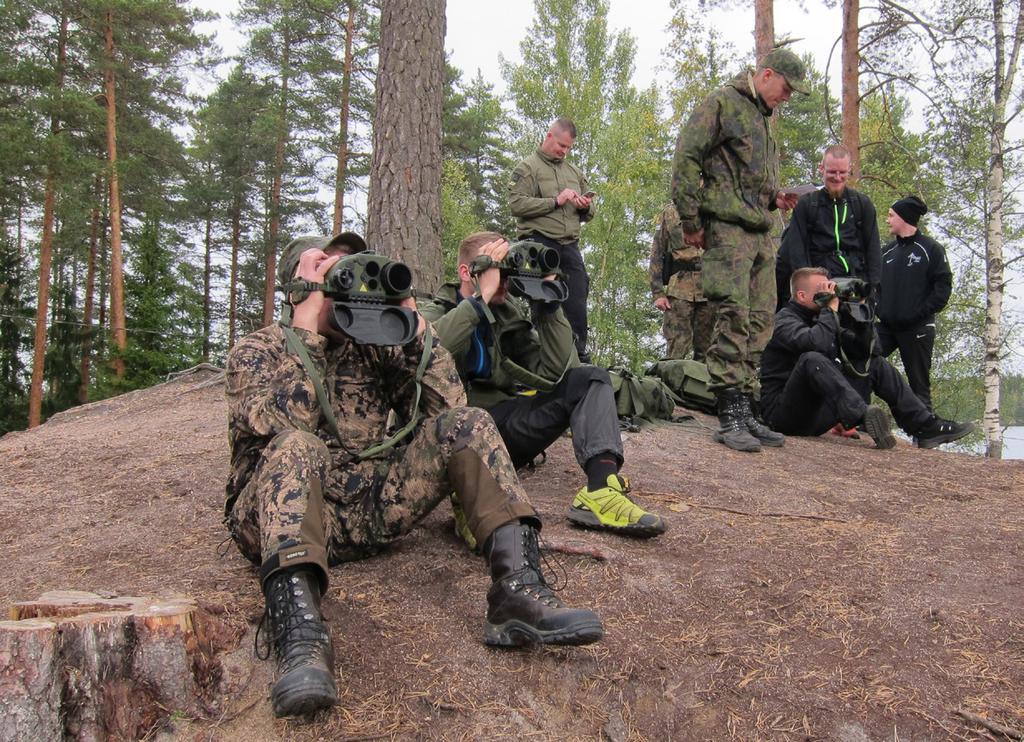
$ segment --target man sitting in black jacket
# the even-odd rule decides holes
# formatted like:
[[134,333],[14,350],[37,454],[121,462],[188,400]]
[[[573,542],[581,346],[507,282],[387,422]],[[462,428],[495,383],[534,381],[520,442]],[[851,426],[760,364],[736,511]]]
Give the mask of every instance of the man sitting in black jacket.
[[916,436],[920,447],[929,448],[961,438],[973,430],[973,424],[942,420],[929,411],[888,361],[872,353],[871,342],[873,331],[870,323],[840,322],[840,300],[836,293],[836,286],[824,268],[800,268],[791,277],[791,301],[775,315],[773,337],[764,351],[760,373],[762,414],[772,429],[790,435],[818,436],[839,423],[848,429],[863,425],[879,449],[895,446],[888,417],[882,409],[867,402],[872,391],[888,404],[899,426],[910,435]]

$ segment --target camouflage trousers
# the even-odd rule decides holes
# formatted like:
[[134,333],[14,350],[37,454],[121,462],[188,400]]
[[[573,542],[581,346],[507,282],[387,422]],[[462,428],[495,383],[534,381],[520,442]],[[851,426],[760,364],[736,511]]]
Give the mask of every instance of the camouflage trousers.
[[684,299],[669,297],[671,308],[663,314],[662,333],[667,343],[665,358],[684,359],[693,349],[693,358],[698,361],[705,361],[715,323],[716,311],[714,305],[707,301],[689,301]]
[[716,393],[732,388],[759,395],[758,371],[763,351],[771,337],[773,312],[776,304],[775,249],[769,234],[751,232],[737,225],[712,220],[706,227],[702,277],[704,294],[716,307],[715,325],[707,355],[707,362],[710,379],[709,390]]
[[390,461],[368,461],[343,467],[332,466],[332,453],[318,436],[300,430],[279,433],[264,450],[253,476],[240,494],[227,520],[232,535],[242,554],[261,567],[263,581],[279,569],[305,564],[319,567],[325,582],[329,565],[370,556],[410,530],[454,490],[458,494],[475,537],[481,545],[496,527],[523,518],[537,519],[491,417],[479,408],[459,407],[423,421],[412,441]]

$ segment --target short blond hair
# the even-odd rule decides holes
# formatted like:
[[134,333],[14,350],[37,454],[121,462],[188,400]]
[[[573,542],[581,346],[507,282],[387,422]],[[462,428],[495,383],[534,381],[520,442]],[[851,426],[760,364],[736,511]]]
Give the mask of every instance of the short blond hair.
[[461,242],[458,251],[458,265],[469,264],[477,257],[483,245],[498,240],[506,239],[501,234],[494,232],[486,231],[484,232],[477,232],[469,235]]

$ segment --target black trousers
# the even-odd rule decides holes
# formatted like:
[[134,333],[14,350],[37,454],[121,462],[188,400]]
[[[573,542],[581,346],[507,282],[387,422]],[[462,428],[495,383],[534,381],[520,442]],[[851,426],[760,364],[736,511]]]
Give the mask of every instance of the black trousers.
[[906,381],[886,359],[873,357],[867,378],[847,376],[836,362],[817,352],[808,352],[801,355],[781,393],[767,399],[762,398],[762,409],[774,430],[790,435],[813,436],[821,435],[838,423],[851,429],[863,420],[870,392],[874,392],[888,404],[898,425],[909,434],[914,435],[931,421],[932,414],[914,394]]
[[588,332],[587,303],[590,285],[590,281],[577,241],[564,244],[535,232],[526,238],[551,247],[559,251],[561,271],[562,269],[568,289],[568,296],[561,306],[575,337],[575,346],[578,354],[584,362],[589,362],[586,349]]
[[933,410],[930,390],[930,373],[936,329],[934,324],[927,324],[907,331],[895,331],[880,322],[877,326],[880,353],[887,357],[898,349],[911,389],[929,410]]
[[505,400],[488,409],[496,424],[515,466],[520,467],[531,461],[548,447],[568,428],[572,430],[574,451],[580,467],[597,454],[613,454],[621,466],[623,459],[623,448],[610,378],[605,369],[587,365],[570,369],[552,391]]

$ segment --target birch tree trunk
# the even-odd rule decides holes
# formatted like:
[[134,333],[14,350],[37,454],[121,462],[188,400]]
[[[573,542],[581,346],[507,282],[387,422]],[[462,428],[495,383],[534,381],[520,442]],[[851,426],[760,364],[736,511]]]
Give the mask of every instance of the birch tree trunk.
[[1005,199],[1004,179],[1005,171],[1006,132],[1009,121],[1018,116],[1024,106],[1019,97],[1013,98],[1014,83],[1019,70],[1021,50],[1024,39],[1024,2],[1017,2],[1017,17],[1009,22],[1004,17],[1004,0],[993,0],[994,63],[992,116],[989,143],[990,164],[986,187],[986,195],[989,206],[986,228],[986,314],[984,330],[983,380],[985,392],[983,426],[986,442],[986,457],[1002,458],[1002,430],[1000,416],[1000,389],[1003,348],[1002,306],[1005,283],[1004,241],[1003,222]]
[[441,116],[444,81],[445,0],[382,0],[381,25],[372,157],[368,206],[368,241],[371,248],[408,264],[414,273],[416,289],[432,292],[441,283],[441,223],[440,200],[441,164]]

